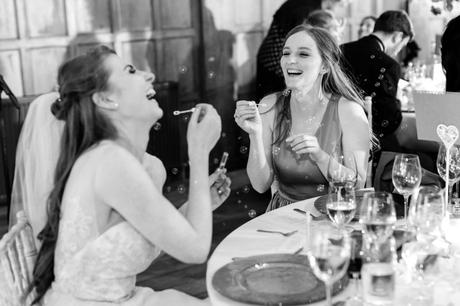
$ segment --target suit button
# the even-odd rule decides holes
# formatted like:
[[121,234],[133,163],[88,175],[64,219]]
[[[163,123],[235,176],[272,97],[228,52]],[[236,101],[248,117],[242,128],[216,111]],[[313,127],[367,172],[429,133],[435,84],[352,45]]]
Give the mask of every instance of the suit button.
[[382,73],[383,73],[387,70],[385,68],[381,68],[380,71]]
[[373,59],[375,58],[375,55],[371,54],[373,55],[370,55],[370,58]]

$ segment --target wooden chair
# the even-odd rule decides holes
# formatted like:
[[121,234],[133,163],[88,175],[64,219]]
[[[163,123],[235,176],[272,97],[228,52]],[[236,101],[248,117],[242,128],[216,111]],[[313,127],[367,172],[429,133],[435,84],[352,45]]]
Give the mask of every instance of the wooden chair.
[[37,255],[37,251],[34,242],[32,230],[27,220],[23,211],[17,212],[17,223],[4,235],[0,241],[0,305],[5,306],[31,305],[31,303],[35,297],[35,292],[30,290],[33,278],[33,270]]
[[[369,122],[370,135],[372,135],[372,97],[370,96],[366,96],[364,100],[364,106],[365,110],[367,113],[368,122]],[[373,164],[373,160],[371,158],[368,163],[368,167],[366,177],[365,188],[373,187],[372,168]],[[369,149],[372,151],[372,148]]]

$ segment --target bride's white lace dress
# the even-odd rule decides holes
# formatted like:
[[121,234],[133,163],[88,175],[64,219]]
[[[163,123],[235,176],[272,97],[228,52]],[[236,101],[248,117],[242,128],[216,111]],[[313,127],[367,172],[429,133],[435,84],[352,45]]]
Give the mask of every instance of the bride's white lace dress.
[[[102,232],[98,230],[95,205],[90,192],[92,182],[91,177],[84,175],[89,173],[101,155],[105,155],[114,147],[103,143],[94,149],[80,157],[73,169],[68,181],[62,204],[57,246],[55,252],[55,279],[51,287],[45,295],[43,301],[45,306],[69,306],[76,305],[80,306],[95,305],[183,305],[200,304],[204,302],[175,290],[168,290],[156,292],[149,288],[135,287],[136,275],[146,269],[159,254],[160,250],[142,236],[135,228],[125,221],[119,222]],[[77,177],[72,175],[76,172],[80,173]]]

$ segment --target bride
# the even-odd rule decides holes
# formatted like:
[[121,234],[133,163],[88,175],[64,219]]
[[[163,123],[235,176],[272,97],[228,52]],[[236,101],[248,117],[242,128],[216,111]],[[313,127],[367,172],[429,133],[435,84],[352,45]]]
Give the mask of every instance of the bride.
[[[150,127],[163,116],[163,112],[154,98],[153,74],[141,71],[126,63],[109,48],[100,46],[63,64],[58,71],[59,94],[50,109],[59,122],[50,115],[48,102],[38,101],[33,103],[22,133],[20,143],[41,143],[50,154],[56,150],[57,163],[52,160],[53,156],[40,156],[40,152],[21,152],[25,147],[19,146],[15,181],[13,206],[20,199],[32,222],[33,230],[42,230],[38,236],[41,244],[34,271],[34,288],[38,296],[35,301],[47,305],[199,305],[208,303],[174,290],[154,291],[148,288],[135,287],[136,275],[146,269],[162,250],[179,260],[190,263],[205,262],[210,249],[212,230],[212,209],[221,204],[229,195],[230,180],[221,173],[208,177],[208,166],[209,153],[218,140],[221,129],[221,119],[212,105],[200,104],[190,118],[187,135],[190,170],[190,186],[189,201],[178,210],[161,194],[166,175],[162,161],[145,153]],[[47,203],[47,220],[39,220],[46,210],[43,205],[33,203],[33,197],[25,195],[39,175],[46,181],[46,173],[54,171]],[[36,139],[34,133],[26,133],[27,125],[38,130],[51,126],[57,135],[42,135],[43,139]],[[36,167],[29,159],[34,159],[45,173],[28,174],[28,166]],[[31,190],[38,200],[48,191],[45,183],[40,190]],[[34,112],[43,114],[34,117]]]

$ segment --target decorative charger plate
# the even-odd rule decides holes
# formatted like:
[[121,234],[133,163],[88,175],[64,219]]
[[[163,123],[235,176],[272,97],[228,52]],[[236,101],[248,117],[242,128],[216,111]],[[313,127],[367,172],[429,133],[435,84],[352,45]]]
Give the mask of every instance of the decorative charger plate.
[[[314,203],[314,207],[320,212],[323,214],[327,215],[327,211],[326,207],[329,195],[326,194],[317,198]],[[359,215],[360,207],[364,197],[364,194],[370,190],[357,190],[356,192],[355,190],[356,208],[355,215],[353,219],[353,220],[357,220],[359,219]]]
[[[303,255],[283,254],[266,254],[242,258],[234,261],[220,268],[214,275],[212,280],[212,284],[216,291],[225,296],[236,301],[260,305],[294,305],[311,303],[325,299],[325,290],[324,283],[316,277],[311,269],[307,256]],[[345,288],[348,283],[348,277],[345,275],[342,279],[336,282],[333,287],[333,294],[336,294]]]

